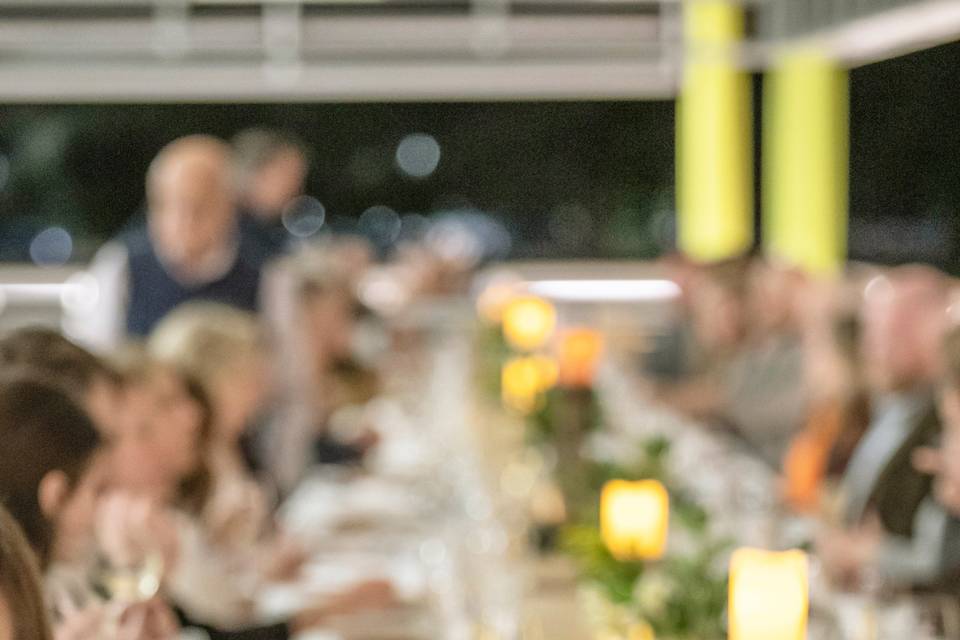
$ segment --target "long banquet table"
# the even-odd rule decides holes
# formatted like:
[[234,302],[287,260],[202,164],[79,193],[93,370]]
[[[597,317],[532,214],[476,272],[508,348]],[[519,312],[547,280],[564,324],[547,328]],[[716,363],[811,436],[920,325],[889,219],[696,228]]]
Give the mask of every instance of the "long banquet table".
[[[524,459],[522,427],[516,419],[478,403],[474,381],[470,321],[463,309],[454,309],[430,332],[419,370],[392,370],[395,385],[369,409],[384,439],[366,473],[316,471],[306,478],[282,508],[285,525],[308,541],[315,555],[301,583],[265,589],[258,604],[267,619],[362,580],[381,577],[393,583],[400,605],[383,611],[333,619],[327,630],[303,635],[308,640],[579,640],[592,637],[579,613],[575,571],[562,556],[538,557],[529,545],[526,497],[533,479]],[[670,439],[672,471],[711,514],[713,525],[740,545],[786,548],[811,539],[816,523],[785,515],[778,506],[776,473],[737,440],[652,405],[641,392],[629,364],[613,359],[606,364],[597,384],[607,426],[591,445],[601,455],[625,451],[654,434]],[[837,593],[830,588],[813,559],[810,640],[927,638],[916,601],[905,597],[881,600],[869,595]]]

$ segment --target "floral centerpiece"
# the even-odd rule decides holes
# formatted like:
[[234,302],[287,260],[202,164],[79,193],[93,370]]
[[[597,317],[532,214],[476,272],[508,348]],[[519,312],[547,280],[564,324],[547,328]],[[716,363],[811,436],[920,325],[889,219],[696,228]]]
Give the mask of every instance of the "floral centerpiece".
[[668,490],[671,505],[670,540],[662,556],[653,560],[618,556],[612,552],[598,517],[568,525],[561,534],[561,549],[576,561],[582,581],[581,601],[596,638],[634,640],[658,638],[672,640],[712,640],[724,637],[724,615],[727,599],[727,580],[724,564],[731,545],[712,536],[707,513],[690,499],[666,469],[670,443],[657,437],[644,443],[642,455],[633,465],[593,463],[591,473],[596,495],[600,493],[598,486],[614,479],[655,480]]

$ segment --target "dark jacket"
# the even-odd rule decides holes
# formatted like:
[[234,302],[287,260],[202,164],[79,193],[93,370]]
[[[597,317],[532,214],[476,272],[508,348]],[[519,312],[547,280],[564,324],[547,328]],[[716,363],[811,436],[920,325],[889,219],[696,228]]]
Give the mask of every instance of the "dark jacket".
[[932,492],[932,477],[917,471],[913,466],[911,458],[913,452],[916,448],[924,446],[936,446],[939,440],[941,427],[936,408],[931,401],[929,409],[924,412],[909,435],[889,460],[875,483],[871,495],[871,504],[878,514],[886,531],[892,534],[907,537],[912,536],[914,519],[920,505]]

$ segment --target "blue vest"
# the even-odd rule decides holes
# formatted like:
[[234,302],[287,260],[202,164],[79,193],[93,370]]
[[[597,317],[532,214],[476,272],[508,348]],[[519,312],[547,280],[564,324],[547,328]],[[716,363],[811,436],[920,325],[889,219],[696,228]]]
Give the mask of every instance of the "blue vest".
[[260,273],[258,267],[251,265],[242,249],[229,271],[215,281],[194,285],[182,284],[170,275],[158,258],[153,248],[146,227],[127,233],[122,239],[128,251],[129,284],[126,326],[129,336],[146,337],[165,315],[181,304],[189,301],[200,300],[222,303],[241,309],[256,312],[258,304]]

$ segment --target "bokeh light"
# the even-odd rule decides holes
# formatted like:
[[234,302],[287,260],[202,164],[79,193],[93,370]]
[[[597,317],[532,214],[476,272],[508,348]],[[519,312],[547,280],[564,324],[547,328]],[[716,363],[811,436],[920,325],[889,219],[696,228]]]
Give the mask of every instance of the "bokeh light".
[[360,215],[359,224],[361,232],[375,244],[382,247],[387,246],[396,241],[400,234],[401,228],[401,218],[397,212],[391,208],[383,205],[377,205],[369,208]]
[[397,165],[404,174],[414,178],[425,178],[435,173],[441,158],[441,149],[439,143],[432,135],[421,133],[414,133],[403,138],[397,148],[395,156]]
[[73,251],[73,240],[68,231],[61,227],[50,227],[37,234],[31,242],[29,250],[30,257],[35,264],[42,266],[56,266],[65,264],[71,258]]
[[382,267],[370,270],[362,279],[358,285],[358,296],[362,304],[385,316],[391,316],[402,310],[409,302],[411,294],[403,282],[394,271],[388,268]]
[[428,245],[438,255],[449,261],[469,266],[474,266],[485,260],[505,258],[508,254],[513,243],[509,233],[501,223],[490,215],[476,209],[465,208],[441,213],[433,217],[433,223],[425,238]]
[[552,336],[557,324],[557,311],[551,303],[535,296],[519,296],[508,303],[504,309],[502,319],[504,336],[512,347],[521,351],[532,351],[544,346]]
[[316,234],[323,227],[326,217],[325,207],[316,198],[309,196],[302,196],[293,200],[287,207],[282,216],[282,223],[289,233],[299,238],[306,238]]

